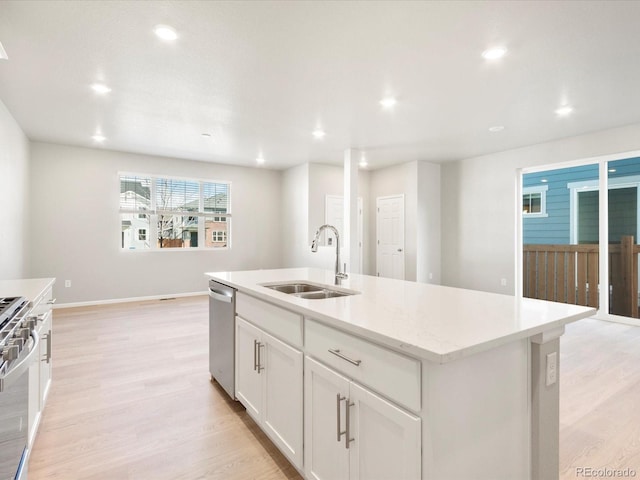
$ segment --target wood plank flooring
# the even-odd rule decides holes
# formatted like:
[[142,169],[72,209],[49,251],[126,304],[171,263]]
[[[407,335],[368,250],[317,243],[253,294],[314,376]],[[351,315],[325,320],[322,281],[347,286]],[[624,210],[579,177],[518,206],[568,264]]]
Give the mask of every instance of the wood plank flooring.
[[[61,479],[68,480],[134,479],[138,480],[263,479],[267,480],[300,479],[299,475],[248,416],[239,403],[231,401],[218,385],[209,381],[208,364],[208,299],[204,296],[177,299],[58,310],[54,311],[53,382],[48,402],[30,460],[29,480]],[[569,326],[561,341],[561,479],[579,479],[576,468],[632,468],[640,475],[640,328],[587,319]]]
[[208,296],[155,301],[85,308],[59,309],[54,312],[53,381],[48,402],[30,459],[29,480],[56,479],[108,480],[299,479],[299,475],[248,416],[240,404],[232,401],[217,384],[211,382],[208,370]]

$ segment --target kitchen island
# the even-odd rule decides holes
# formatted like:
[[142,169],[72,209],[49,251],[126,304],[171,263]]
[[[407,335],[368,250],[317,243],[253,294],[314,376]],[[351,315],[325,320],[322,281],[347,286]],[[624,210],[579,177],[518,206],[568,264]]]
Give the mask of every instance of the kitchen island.
[[[329,479],[345,478],[470,479],[552,479],[558,477],[558,382],[559,340],[565,324],[596,314],[593,308],[354,274],[335,288],[333,272],[307,268],[207,273],[210,278],[236,289],[236,396],[255,420],[306,478]],[[357,293],[333,298],[308,299],[267,288],[277,282],[317,284]]]

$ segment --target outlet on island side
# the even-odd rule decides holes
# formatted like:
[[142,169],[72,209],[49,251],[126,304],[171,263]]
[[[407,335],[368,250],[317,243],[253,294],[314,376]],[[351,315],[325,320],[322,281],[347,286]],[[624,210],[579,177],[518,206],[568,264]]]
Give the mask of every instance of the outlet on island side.
[[500,284],[502,287],[506,287],[507,285],[507,279],[505,278],[501,278],[500,283]]
[[71,280],[65,280],[65,288],[70,288],[71,286]]

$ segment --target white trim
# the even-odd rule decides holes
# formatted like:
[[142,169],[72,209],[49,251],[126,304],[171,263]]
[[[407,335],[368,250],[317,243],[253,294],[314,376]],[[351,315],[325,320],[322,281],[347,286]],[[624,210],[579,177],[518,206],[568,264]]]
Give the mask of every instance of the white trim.
[[[570,244],[577,244],[578,216],[578,193],[583,192],[600,190],[600,180],[594,179],[567,183],[567,187],[570,191]],[[637,188],[637,197],[640,201],[640,175],[628,176],[608,178],[608,164],[604,161],[599,167],[599,176],[605,180],[603,183],[607,185],[607,191],[612,189],[633,188]],[[607,209],[607,213],[606,217],[602,215],[601,206],[599,202],[599,218],[604,218],[607,223],[601,222],[601,225],[608,225],[608,195],[600,195],[599,198],[606,197]],[[638,234],[640,230],[640,204],[637,209],[636,230],[635,239],[639,238]],[[602,236],[602,230],[598,233]],[[605,236],[600,238],[609,238]]]
[[540,207],[541,211],[539,212],[528,213],[522,212],[522,215],[526,218],[545,218],[549,216],[546,209],[546,194],[548,190],[548,185],[537,185],[535,186],[523,187],[522,192],[521,203],[524,195],[535,193],[539,193],[540,195],[541,206]]
[[[521,205],[523,193],[523,169],[519,168],[516,171],[515,203],[519,207],[515,209],[515,223],[516,227],[515,238],[515,245],[516,259],[514,267],[514,291],[516,298],[523,299],[523,224],[522,205]],[[529,354],[530,356],[530,342],[528,342]],[[530,369],[527,369],[528,375],[530,375]],[[526,385],[531,385],[529,379]]]
[[584,166],[590,164],[597,164],[602,161],[606,161],[606,162],[629,159],[636,157],[640,157],[640,150],[635,150],[633,151],[623,152],[579,159],[556,163],[532,167],[526,167],[522,168],[522,174],[535,173],[574,167],[579,166]]
[[154,296],[133,297],[101,300],[82,302],[77,302],[61,304],[56,304],[52,307],[55,309],[59,309],[79,307],[90,306],[95,306],[112,304],[136,302],[144,301],[169,299],[185,297],[200,296],[206,296],[207,294],[206,290],[201,292],[194,292],[175,294],[153,295]]

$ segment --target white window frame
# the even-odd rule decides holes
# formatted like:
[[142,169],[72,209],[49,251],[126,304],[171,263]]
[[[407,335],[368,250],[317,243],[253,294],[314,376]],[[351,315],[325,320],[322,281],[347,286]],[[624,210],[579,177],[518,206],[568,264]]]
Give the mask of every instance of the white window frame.
[[[146,173],[121,171],[117,173],[118,192],[120,188],[120,179],[124,176],[144,178],[150,178],[150,206],[149,210],[119,209],[118,214],[118,229],[121,230],[121,214],[136,214],[140,215],[143,213],[149,217],[149,223],[146,242],[149,242],[149,248],[135,248],[131,249],[119,247],[119,250],[125,252],[157,252],[161,251],[168,252],[203,251],[223,251],[230,250],[232,245],[229,219],[232,217],[232,181],[185,177],[170,175],[162,175]],[[198,247],[182,248],[161,248],[157,247],[158,233],[157,223],[159,215],[169,215],[191,217],[199,217],[203,219],[215,217],[221,218],[228,225],[226,235],[226,243],[225,247],[215,246],[206,246],[205,221],[198,221],[198,238],[203,240],[198,242]],[[179,212],[158,210],[156,204],[156,183],[157,179],[162,179],[195,182],[199,184],[199,212]],[[205,202],[203,185],[208,183],[221,184],[227,185],[227,213],[209,212],[204,211]]]
[[[212,242],[226,242],[227,240],[227,232],[223,230],[212,230],[211,235],[212,233]],[[222,237],[222,240],[217,238]]]
[[[137,231],[138,237],[138,241],[147,241],[148,237],[148,229],[144,228],[138,228]],[[144,235],[144,238],[142,238],[142,235]]]
[[540,193],[541,207],[541,212],[528,213],[522,212],[523,217],[528,218],[541,218],[548,217],[548,214],[546,210],[546,194],[548,190],[548,185],[542,185],[538,186],[523,187],[523,189],[521,198],[524,199],[524,195]]
[[[586,180],[567,183],[567,187],[570,191],[570,244],[577,244],[578,220],[578,196],[579,192],[596,191],[600,189],[599,180]],[[608,178],[608,190],[622,188],[636,188],[639,202],[640,200],[640,176],[628,176],[624,177],[618,177]],[[637,229],[640,229],[640,209],[638,209],[637,218]],[[634,237],[639,238],[637,230]]]

